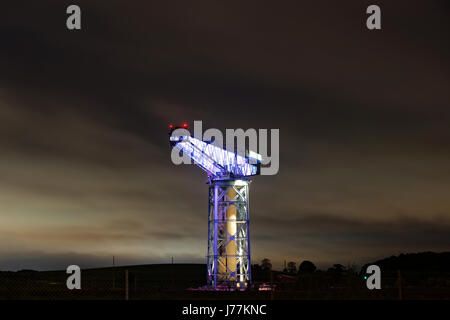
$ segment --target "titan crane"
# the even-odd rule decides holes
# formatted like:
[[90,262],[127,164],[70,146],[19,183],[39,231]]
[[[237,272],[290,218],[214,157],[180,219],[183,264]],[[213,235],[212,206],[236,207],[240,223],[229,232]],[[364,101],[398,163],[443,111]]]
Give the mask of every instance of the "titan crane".
[[209,185],[208,232],[208,244],[206,260],[207,266],[207,278],[208,286],[215,289],[228,288],[244,289],[251,283],[251,267],[249,221],[249,187],[251,176],[260,175],[261,155],[248,150],[244,156],[213,145],[211,141],[203,141],[187,135],[172,135],[174,130],[180,128],[187,129],[187,123],[180,126],[169,125],[170,144],[192,160],[195,164],[206,172],[208,176],[207,184]]

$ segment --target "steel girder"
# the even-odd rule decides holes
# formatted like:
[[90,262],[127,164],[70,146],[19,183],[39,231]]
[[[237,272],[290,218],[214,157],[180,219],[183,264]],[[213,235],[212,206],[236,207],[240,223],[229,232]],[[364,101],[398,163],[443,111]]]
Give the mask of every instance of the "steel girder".
[[250,180],[217,179],[209,181],[209,205],[208,228],[207,274],[207,279],[209,287],[218,288],[230,287],[245,288],[251,283],[251,266],[249,232],[249,188]]

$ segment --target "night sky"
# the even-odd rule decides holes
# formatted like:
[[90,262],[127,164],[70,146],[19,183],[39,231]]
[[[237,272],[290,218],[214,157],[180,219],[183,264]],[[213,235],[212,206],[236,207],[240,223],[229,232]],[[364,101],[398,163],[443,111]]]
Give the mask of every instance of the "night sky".
[[[407,252],[450,250],[450,10],[449,1],[283,1],[40,1],[3,1],[0,7],[0,270],[59,269],[75,263],[83,268],[111,265],[113,254],[118,264],[168,263],[173,255],[175,262],[205,262],[207,240],[207,189],[205,173],[195,166],[177,166],[171,163],[167,124],[202,120],[204,128],[280,128],[280,169],[278,175],[255,177],[251,186],[251,245],[254,264],[267,256],[279,270],[284,261],[310,260],[323,268],[335,263],[360,265],[375,259]],[[370,31],[365,27],[367,5],[378,4],[382,11],[382,30]],[[78,4],[82,11],[82,31],[66,30],[67,5]]]

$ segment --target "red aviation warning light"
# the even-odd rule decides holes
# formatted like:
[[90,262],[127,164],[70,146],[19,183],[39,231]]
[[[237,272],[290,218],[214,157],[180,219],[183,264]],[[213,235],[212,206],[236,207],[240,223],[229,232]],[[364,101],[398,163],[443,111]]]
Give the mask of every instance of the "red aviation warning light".
[[172,135],[172,132],[177,129],[188,129],[189,127],[188,123],[184,122],[184,123],[176,125],[170,124],[168,126],[169,131],[169,135]]

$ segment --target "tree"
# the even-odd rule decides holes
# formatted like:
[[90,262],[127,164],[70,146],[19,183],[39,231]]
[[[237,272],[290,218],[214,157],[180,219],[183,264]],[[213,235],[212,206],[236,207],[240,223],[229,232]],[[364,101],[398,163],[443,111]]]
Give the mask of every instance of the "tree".
[[289,263],[288,261],[287,268],[287,272],[290,273],[295,274],[297,270],[296,265],[296,263],[291,261]]
[[252,270],[258,272],[262,271],[261,270],[261,266],[257,264],[253,264],[252,266]]
[[327,270],[328,275],[329,273],[335,281],[339,281],[342,278],[345,268],[343,265],[339,264],[334,264],[333,267],[332,267]]
[[334,272],[338,274],[342,274],[345,268],[343,265],[339,264],[334,264],[332,268],[328,269],[329,270],[332,272]]
[[301,274],[307,274],[314,273],[316,269],[316,266],[310,261],[304,260],[300,265],[298,269],[298,273]]
[[263,271],[267,271],[272,269],[272,265],[270,259],[266,258],[264,258],[261,262],[261,268]]

